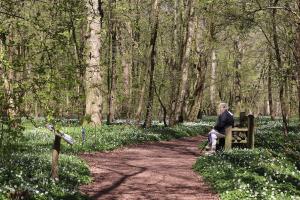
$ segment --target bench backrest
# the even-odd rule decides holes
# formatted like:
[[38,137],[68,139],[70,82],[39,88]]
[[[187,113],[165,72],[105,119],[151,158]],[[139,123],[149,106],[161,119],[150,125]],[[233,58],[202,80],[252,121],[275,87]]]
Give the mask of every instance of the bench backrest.
[[246,112],[240,112],[239,121],[239,127],[247,127],[248,123],[248,118],[246,114]]

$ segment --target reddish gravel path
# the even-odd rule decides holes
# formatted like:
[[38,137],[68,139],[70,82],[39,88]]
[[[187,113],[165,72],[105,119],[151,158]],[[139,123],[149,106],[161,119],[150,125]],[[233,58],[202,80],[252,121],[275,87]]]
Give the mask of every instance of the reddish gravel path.
[[205,138],[201,136],[190,138],[186,138],[164,142],[143,144],[130,147],[107,153],[96,153],[80,155],[88,162],[94,180],[90,185],[81,186],[81,192],[88,195],[93,199],[103,199],[112,200],[116,199],[125,200],[163,200],[167,199],[190,200],[215,200],[219,199],[217,194],[213,193],[210,187],[204,183],[200,176],[193,172],[192,167],[199,155],[197,144]]

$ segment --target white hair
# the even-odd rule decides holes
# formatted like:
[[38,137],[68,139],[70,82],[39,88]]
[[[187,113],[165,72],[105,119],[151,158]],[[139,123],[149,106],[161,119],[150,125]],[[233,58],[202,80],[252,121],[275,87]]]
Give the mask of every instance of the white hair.
[[229,108],[227,103],[222,102],[222,103],[219,104],[220,109],[221,108],[225,108],[224,109],[228,110]]

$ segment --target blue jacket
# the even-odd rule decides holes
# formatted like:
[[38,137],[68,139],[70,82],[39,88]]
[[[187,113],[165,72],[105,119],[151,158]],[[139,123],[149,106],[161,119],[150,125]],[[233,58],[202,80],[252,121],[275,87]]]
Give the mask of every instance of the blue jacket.
[[230,126],[234,126],[234,119],[232,113],[228,112],[230,111],[227,111],[227,110],[222,113],[222,114],[218,116],[218,119],[216,125],[215,124],[214,129],[218,131],[219,133],[224,134],[225,134],[225,128],[229,127]]

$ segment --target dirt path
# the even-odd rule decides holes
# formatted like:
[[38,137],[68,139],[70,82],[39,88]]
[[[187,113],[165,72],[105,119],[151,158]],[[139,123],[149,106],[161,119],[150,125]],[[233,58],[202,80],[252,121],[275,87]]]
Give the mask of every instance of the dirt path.
[[88,162],[94,180],[91,184],[81,187],[81,192],[87,194],[93,199],[103,199],[112,200],[116,199],[125,200],[163,200],[167,199],[190,200],[215,200],[219,199],[217,194],[213,193],[210,187],[203,182],[202,178],[192,171],[192,166],[197,159],[198,153],[197,144],[205,138],[201,136],[190,138],[186,138],[164,142],[137,145],[108,153],[101,153],[85,154],[80,156]]

